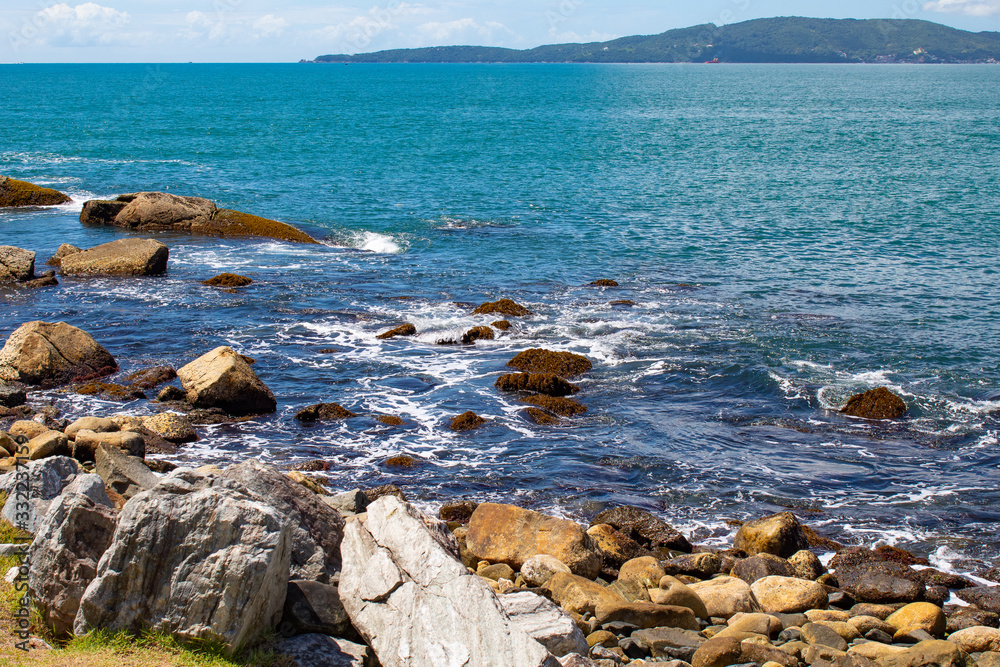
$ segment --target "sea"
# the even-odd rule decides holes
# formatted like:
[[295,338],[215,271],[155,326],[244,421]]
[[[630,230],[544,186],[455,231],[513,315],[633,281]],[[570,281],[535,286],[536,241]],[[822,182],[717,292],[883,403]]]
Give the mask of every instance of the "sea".
[[[74,202],[54,208],[0,211],[0,243],[37,251],[39,271],[62,242],[90,248],[134,233],[79,224],[83,201],[148,190],[207,197],[226,207],[288,222],[312,234],[322,245],[146,232],[170,246],[169,272],[158,278],[61,278],[58,288],[0,290],[0,337],[31,320],[64,321],[88,331],[118,359],[123,374],[154,365],[180,366],[225,344],[255,359],[255,371],[277,396],[277,414],[201,430],[201,439],[166,459],[183,466],[226,465],[254,456],[280,467],[320,459],[332,490],[396,483],[414,503],[429,509],[456,499],[508,502],[584,521],[620,502],[648,509],[704,545],[725,545],[740,521],[788,509],[821,534],[848,545],[895,545],[928,557],[938,568],[971,571],[1000,553],[1000,68],[991,66],[755,65],[448,65],[176,64],[172,65],[13,65],[0,67],[0,173],[63,190]],[[586,414],[546,427],[527,420],[518,398],[493,388],[512,356],[535,347],[585,354],[595,368],[577,380]],[[121,404],[58,390],[32,393],[34,405],[53,404],[65,416],[154,413],[159,407],[145,399]],[[471,314],[475,305],[510,297],[533,311],[493,340],[449,347],[436,344],[499,318]],[[883,385],[904,398],[910,413],[898,420],[872,423],[839,414],[849,396]],[[304,426],[293,417],[302,406],[336,401],[360,417]],[[199,284],[222,271],[250,276],[255,283],[233,293]],[[478,430],[458,434],[448,428],[451,418],[470,409],[490,421]],[[376,335],[407,321],[417,327],[416,337],[379,340]],[[412,469],[385,466],[397,454],[417,459]],[[378,415],[401,416],[402,427],[381,424]],[[590,286],[599,279],[616,280],[619,287]]]

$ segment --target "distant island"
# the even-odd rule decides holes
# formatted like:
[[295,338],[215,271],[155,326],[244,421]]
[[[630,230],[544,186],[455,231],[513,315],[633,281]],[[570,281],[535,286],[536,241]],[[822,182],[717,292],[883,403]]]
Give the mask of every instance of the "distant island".
[[867,20],[782,17],[754,20],[722,26],[707,24],[672,30],[657,35],[625,37],[605,42],[548,45],[526,50],[518,50],[495,47],[458,46],[400,49],[353,55],[324,55],[307,62],[324,63],[688,63],[692,62],[751,63],[997,63],[1000,58],[1000,32],[973,33],[926,21],[909,19],[879,19]]

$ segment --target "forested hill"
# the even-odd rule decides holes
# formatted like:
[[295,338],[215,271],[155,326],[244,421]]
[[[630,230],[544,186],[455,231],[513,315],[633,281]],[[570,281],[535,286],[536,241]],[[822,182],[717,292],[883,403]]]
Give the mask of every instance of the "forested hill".
[[1000,60],[1000,32],[971,33],[927,21],[907,19],[844,20],[785,17],[753,20],[719,27],[709,24],[668,31],[659,35],[625,37],[601,43],[546,45],[525,51],[492,47],[457,46],[391,50],[353,55],[325,55],[308,62],[331,63],[531,63],[554,62],[600,63],[704,62],[717,60],[727,63],[938,63],[995,62]]

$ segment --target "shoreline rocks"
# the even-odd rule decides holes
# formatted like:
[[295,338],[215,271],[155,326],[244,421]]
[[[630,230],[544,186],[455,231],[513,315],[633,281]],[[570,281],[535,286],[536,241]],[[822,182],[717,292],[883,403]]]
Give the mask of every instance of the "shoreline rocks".
[[65,255],[60,260],[60,270],[63,275],[153,276],[160,275],[166,272],[169,255],[169,248],[161,242],[151,239],[128,238],[121,239],[85,250]]
[[109,375],[118,370],[118,364],[110,353],[85,332],[64,322],[52,323],[36,321],[24,324],[11,334],[0,353],[0,380],[44,387],[51,387],[85,381]]
[[61,205],[72,201],[70,197],[56,190],[35,185],[28,182],[14,179],[4,176],[0,176],[0,208],[29,207],[43,207]]

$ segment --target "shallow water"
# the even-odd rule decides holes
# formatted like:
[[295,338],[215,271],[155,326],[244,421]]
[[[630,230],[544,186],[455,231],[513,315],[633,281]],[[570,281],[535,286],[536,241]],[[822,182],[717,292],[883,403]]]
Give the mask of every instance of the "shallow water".
[[[124,236],[122,230],[83,228],[77,220],[83,200],[143,189],[206,196],[225,206],[291,222],[324,241],[323,247],[154,234],[172,249],[168,276],[151,279],[73,279],[42,291],[0,290],[0,334],[32,319],[63,320],[88,330],[118,358],[125,372],[162,362],[177,367],[223,343],[257,358],[256,370],[280,400],[278,414],[235,426],[213,427],[175,458],[178,463],[228,462],[255,455],[280,465],[316,457],[333,461],[332,484],[341,488],[396,482],[421,504],[459,496],[510,500],[584,519],[611,501],[639,504],[666,517],[697,539],[717,544],[732,533],[724,522],[791,507],[823,533],[847,543],[888,542],[935,555],[935,561],[997,557],[1000,486],[1000,288],[997,280],[1000,120],[1000,69],[983,66],[346,66],[241,65],[105,66],[0,66],[0,173],[63,189],[76,201],[53,210],[0,212],[0,243],[37,250],[40,265],[65,241],[85,248]],[[588,414],[556,428],[526,422],[516,399],[492,387],[514,353],[538,346],[587,354],[596,367],[580,381]],[[498,318],[473,316],[467,305],[510,296],[536,313],[493,341],[452,348],[434,343]],[[904,396],[912,412],[899,422],[874,425],[837,414],[849,395],[881,384]],[[150,411],[144,402],[121,405],[49,391],[66,416]],[[333,400],[366,417],[305,428],[292,419],[298,407]],[[232,295],[197,284],[223,270],[250,275],[255,285]],[[445,427],[452,416],[470,409],[493,420],[474,434],[454,434]],[[421,332],[415,339],[377,340],[375,335],[406,320]],[[383,459],[403,452],[422,460],[412,471],[385,470]],[[402,415],[405,428],[383,427],[371,415]],[[620,288],[588,287],[596,278],[615,278]]]

